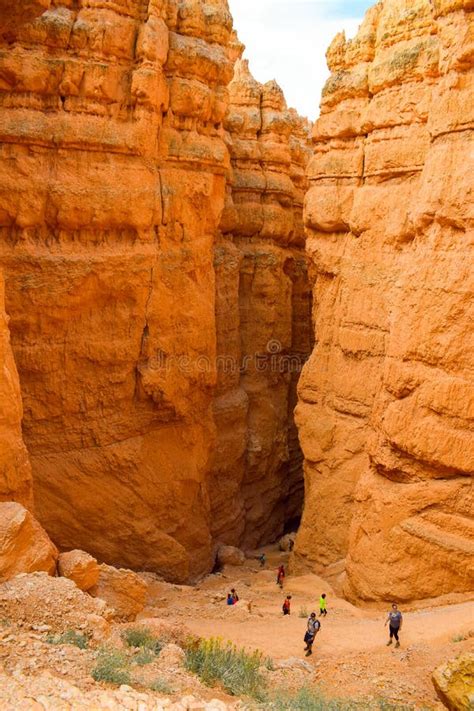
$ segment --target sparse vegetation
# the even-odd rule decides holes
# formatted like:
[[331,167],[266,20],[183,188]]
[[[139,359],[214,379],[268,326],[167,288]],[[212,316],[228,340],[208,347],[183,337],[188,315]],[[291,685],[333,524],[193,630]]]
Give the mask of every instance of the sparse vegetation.
[[99,650],[96,664],[91,673],[94,680],[98,682],[106,682],[118,685],[125,684],[129,684],[131,680],[130,674],[128,668],[128,661],[125,655],[117,650],[104,647]]
[[66,644],[73,645],[83,650],[88,648],[89,640],[87,634],[79,633],[74,630],[68,630],[62,634],[56,635],[50,635],[46,638],[46,642],[50,644],[57,645],[62,645]]
[[170,685],[164,678],[158,678],[148,687],[153,691],[164,694],[170,694],[174,693],[174,689]]
[[307,618],[309,617],[309,613],[306,607],[301,607],[299,611],[298,616],[300,618]]
[[225,643],[219,639],[213,638],[208,640],[200,640],[189,645],[186,650],[185,666],[188,670],[197,674],[205,685],[211,686],[219,684],[230,694],[236,696],[247,696],[262,702],[266,697],[265,681],[259,669],[264,662],[260,652],[250,653],[229,643]]
[[275,669],[274,660],[270,657],[266,657],[265,661],[264,662],[265,668],[270,671],[275,671]]
[[163,639],[155,637],[150,629],[146,627],[137,627],[133,628],[129,628],[122,633],[122,639],[129,647],[140,648],[151,652],[156,655],[160,653],[165,644]]
[[150,650],[145,648],[141,650],[135,657],[134,655],[133,661],[136,665],[140,666],[144,666],[151,663],[156,659],[156,655]]
[[367,701],[339,700],[334,700],[328,699],[318,690],[304,687],[295,694],[278,694],[278,698],[265,704],[265,709],[272,709],[275,711],[370,711],[409,711],[413,711],[413,706],[397,705],[385,700],[374,701],[368,704]]
[[453,644],[454,643],[458,643],[466,640],[469,637],[466,635],[460,634],[456,634],[452,639]]

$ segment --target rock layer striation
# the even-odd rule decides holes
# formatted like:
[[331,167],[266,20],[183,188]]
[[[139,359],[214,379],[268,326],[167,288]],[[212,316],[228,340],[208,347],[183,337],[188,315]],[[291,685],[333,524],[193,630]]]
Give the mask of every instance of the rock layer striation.
[[287,107],[282,91],[274,81],[261,85],[251,75],[246,61],[238,61],[229,89],[230,103],[225,121],[231,164],[226,204],[221,225],[221,235],[215,250],[218,378],[214,412],[218,436],[210,488],[214,536],[224,542],[251,548],[276,539],[283,531],[285,523],[300,516],[303,496],[302,455],[299,447],[293,414],[296,401],[296,384],[303,364],[311,351],[311,299],[304,246],[302,207],[306,187],[305,170],[309,157],[309,123]]
[[7,310],[24,403],[23,431],[32,462],[38,516],[60,549],[81,548],[110,563],[159,571],[176,580],[187,580],[212,566],[209,498],[206,480],[215,433],[212,406],[215,371],[215,283],[213,267],[214,241],[223,208],[229,160],[222,126],[236,51],[226,0],[177,2],[165,0],[76,3],[69,0],[57,0],[41,17],[9,34],[0,49],[0,262],[5,274]]
[[308,565],[335,575],[346,569],[345,592],[350,598],[407,600],[472,589],[474,581],[474,445],[472,434],[474,395],[472,372],[473,265],[474,5],[470,0],[385,0],[369,10],[356,38],[348,42],[342,34],[336,37],[327,54],[332,75],[323,92],[321,117],[314,128],[314,154],[309,167],[310,187],[304,208],[308,250],[315,276],[314,287],[316,346],[301,379],[297,420],[305,458],[306,498],[303,524],[296,543],[295,566]]
[[[259,376],[253,367],[241,376],[237,361],[231,375],[224,375],[215,357],[309,352],[308,290],[303,252],[302,213],[307,126],[287,110],[280,91],[273,84],[255,89],[248,106],[234,98],[229,115],[229,87],[242,47],[234,34],[226,0],[118,0],[114,1],[24,0],[15,11],[30,23],[6,22],[0,49],[0,263],[5,275],[7,311],[24,404],[23,435],[31,459],[38,517],[61,550],[82,549],[108,564],[158,572],[175,582],[193,579],[212,568],[217,542],[255,545],[280,534],[287,516],[299,514],[302,476],[301,461],[292,414],[297,376],[288,372]],[[29,468],[19,429],[21,410],[17,391],[11,430],[18,439],[15,457],[25,456],[24,477]],[[252,82],[243,76],[231,85],[236,97],[240,85]]]

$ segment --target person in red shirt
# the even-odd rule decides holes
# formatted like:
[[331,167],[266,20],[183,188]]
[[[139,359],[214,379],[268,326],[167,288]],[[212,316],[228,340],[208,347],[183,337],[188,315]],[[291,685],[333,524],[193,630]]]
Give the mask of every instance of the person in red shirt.
[[291,602],[291,595],[288,595],[283,603],[282,609],[283,611],[283,615],[288,615],[290,614]]
[[283,584],[285,576],[285,570],[284,565],[280,565],[277,572],[277,584],[281,587],[279,588],[283,588]]

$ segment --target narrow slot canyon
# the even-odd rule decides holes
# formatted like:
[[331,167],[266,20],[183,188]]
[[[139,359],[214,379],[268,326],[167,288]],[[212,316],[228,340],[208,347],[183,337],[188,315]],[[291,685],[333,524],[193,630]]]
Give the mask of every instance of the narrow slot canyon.
[[461,0],[418,0],[410,11],[403,0],[384,0],[369,10],[354,40],[339,33],[326,54],[331,74],[322,96],[321,115],[314,126],[288,107],[277,83],[259,84],[251,74],[225,0],[88,3],[48,0],[21,5],[2,29],[1,81],[0,260],[5,307],[2,313],[2,498],[30,505],[58,549],[81,548],[108,564],[157,573],[176,583],[195,581],[213,569],[219,543],[251,550],[274,541],[303,516],[290,569],[322,573],[350,600],[421,599],[472,588],[472,365],[468,357],[472,288],[470,264],[472,174],[466,158],[472,138],[472,7]]
[[[318,0],[0,0],[0,710],[251,711],[354,711],[468,711],[474,707],[474,414],[473,343],[474,265],[474,0]],[[321,104],[314,122],[290,107],[293,82]],[[288,84],[281,64],[297,51],[308,67]],[[340,30],[325,53],[329,74],[321,74],[322,37],[343,19],[350,38]],[[260,69],[269,62],[281,75],[262,83]]]

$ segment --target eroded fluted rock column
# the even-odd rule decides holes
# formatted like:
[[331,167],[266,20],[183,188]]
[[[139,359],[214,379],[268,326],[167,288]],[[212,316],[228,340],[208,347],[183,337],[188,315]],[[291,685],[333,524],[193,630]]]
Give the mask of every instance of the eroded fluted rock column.
[[225,122],[232,165],[228,197],[221,227],[223,235],[216,248],[218,379],[218,391],[214,409],[218,435],[213,474],[214,485],[210,487],[214,526],[213,531],[216,539],[250,548],[273,540],[282,533],[286,522],[299,516],[302,503],[302,458],[297,439],[293,415],[296,398],[296,384],[302,364],[311,350],[310,297],[302,222],[302,203],[306,186],[305,169],[309,155],[308,142],[309,123],[287,108],[282,92],[273,81],[262,86],[252,78],[246,62],[238,62],[230,88],[230,108]]
[[369,11],[355,40],[348,41],[340,34],[329,48],[328,61],[332,74],[323,93],[322,114],[314,130],[315,152],[308,171],[311,185],[306,202],[307,249],[317,278],[314,285],[316,347],[301,380],[297,419],[305,458],[306,500],[302,527],[296,543],[295,567],[307,565],[333,575],[346,571],[338,580],[351,598],[407,600],[472,589],[474,581],[474,450],[472,434],[474,395],[472,374],[473,218],[473,133],[474,127],[473,4],[466,0],[386,0]]
[[0,271],[0,501],[16,501],[31,509],[33,503],[31,469],[27,451],[23,441],[21,426],[23,410],[18,374],[11,347],[7,316],[4,309],[4,287],[3,276]]
[[60,548],[83,548],[108,563],[158,571],[181,582],[208,570],[212,563],[210,516],[207,476],[215,434],[212,406],[215,379],[215,290],[212,251],[224,203],[228,155],[221,126],[227,106],[227,85],[232,78],[235,44],[227,1],[121,0],[111,3],[58,0],[38,20],[19,28],[0,52],[0,263],[5,272],[7,309],[24,402],[24,436],[32,461],[38,517]]

